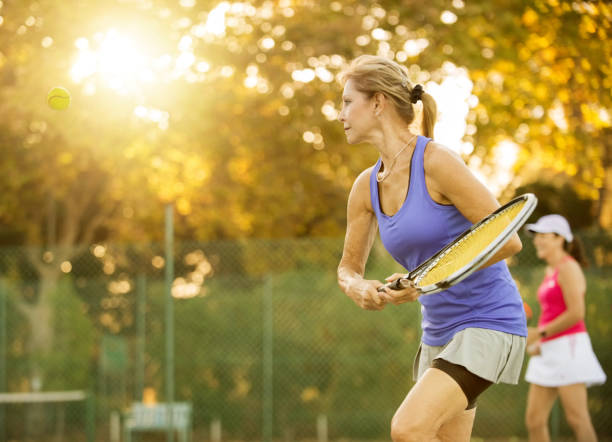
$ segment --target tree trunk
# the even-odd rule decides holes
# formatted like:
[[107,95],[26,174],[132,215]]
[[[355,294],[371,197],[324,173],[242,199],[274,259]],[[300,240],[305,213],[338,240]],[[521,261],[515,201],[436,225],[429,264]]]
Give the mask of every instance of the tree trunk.
[[[27,304],[22,300],[21,309],[29,322],[30,336],[28,344],[28,350],[30,357],[30,387],[32,391],[44,391],[46,378],[44,362],[53,350],[54,335],[53,306],[52,295],[56,288],[60,273],[59,269],[47,269],[40,273],[39,293],[34,304]],[[28,436],[39,436],[48,430],[46,420],[45,405],[33,403],[27,408],[26,419]]]
[[29,319],[31,334],[29,345],[30,354],[45,357],[51,352],[54,339],[53,316],[52,293],[56,289],[59,276],[59,271],[53,272],[46,272],[42,274],[39,288],[39,292],[36,303],[31,307],[28,319]]
[[603,131],[602,137],[604,145],[604,151],[602,161],[605,173],[603,186],[600,191],[600,195],[598,211],[598,215],[599,227],[605,230],[609,230],[612,229],[612,129],[608,128]]
[[607,167],[605,171],[604,185],[600,191],[599,214],[599,227],[605,230],[612,230],[612,167]]

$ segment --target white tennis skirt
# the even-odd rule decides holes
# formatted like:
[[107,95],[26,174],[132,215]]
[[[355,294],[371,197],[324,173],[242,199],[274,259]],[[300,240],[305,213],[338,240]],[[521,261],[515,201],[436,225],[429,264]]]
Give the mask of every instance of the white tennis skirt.
[[530,358],[525,376],[526,382],[546,387],[556,387],[580,383],[590,386],[602,384],[606,381],[606,375],[594,353],[588,333],[582,332],[563,336],[541,343],[541,354]]

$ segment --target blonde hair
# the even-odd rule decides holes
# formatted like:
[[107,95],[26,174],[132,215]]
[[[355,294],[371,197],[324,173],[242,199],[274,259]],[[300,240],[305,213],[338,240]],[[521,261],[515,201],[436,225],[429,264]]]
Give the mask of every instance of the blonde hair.
[[413,86],[408,78],[408,72],[405,67],[393,61],[380,56],[362,55],[353,60],[347,69],[341,73],[340,79],[343,84],[352,79],[356,89],[371,98],[377,93],[382,93],[394,104],[399,114],[407,124],[412,123],[415,115],[413,105],[419,98],[423,103],[423,111],[422,132],[425,137],[432,137],[437,114],[437,106],[435,100],[429,94],[425,93],[420,85]]

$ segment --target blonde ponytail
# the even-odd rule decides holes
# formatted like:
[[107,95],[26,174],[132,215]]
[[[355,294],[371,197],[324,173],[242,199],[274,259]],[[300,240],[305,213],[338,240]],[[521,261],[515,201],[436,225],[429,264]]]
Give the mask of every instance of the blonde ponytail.
[[421,96],[421,100],[423,105],[422,132],[424,136],[429,138],[433,138],[434,130],[437,114],[437,105],[435,101],[432,96],[424,92]]

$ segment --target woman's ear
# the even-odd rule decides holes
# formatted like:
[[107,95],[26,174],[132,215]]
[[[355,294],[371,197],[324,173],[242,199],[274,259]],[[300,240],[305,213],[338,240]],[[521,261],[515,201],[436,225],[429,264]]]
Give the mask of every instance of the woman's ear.
[[386,103],[386,97],[381,92],[377,92],[373,97],[373,109],[376,116],[379,116],[384,109],[384,107]]

